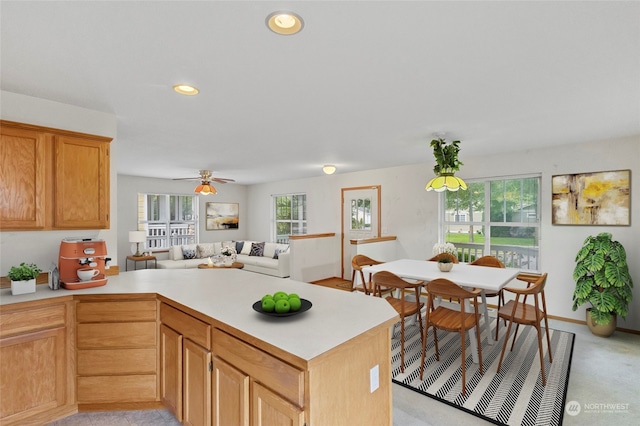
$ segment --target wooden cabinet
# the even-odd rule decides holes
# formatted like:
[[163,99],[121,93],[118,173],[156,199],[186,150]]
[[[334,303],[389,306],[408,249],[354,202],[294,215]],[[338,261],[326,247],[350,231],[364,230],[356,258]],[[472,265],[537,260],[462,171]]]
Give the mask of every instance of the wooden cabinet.
[[97,299],[82,296],[76,307],[77,369],[77,394],[78,404],[105,404],[112,408],[117,407],[119,403],[151,403],[159,400],[159,385],[157,340],[157,303],[155,298],[138,300],[130,297]]
[[165,406],[171,410],[175,417],[185,425],[206,426],[211,425],[211,326],[200,320],[163,302],[160,307],[161,335],[160,344],[161,366],[161,397]]
[[69,331],[67,326],[71,302],[57,301],[44,304],[9,306],[4,306],[0,312],[0,376],[2,380],[0,403],[0,424],[5,425],[43,423],[51,418],[62,417],[75,411],[72,375],[73,369],[69,368],[70,355]]
[[109,212],[110,206],[110,171],[109,138],[0,120],[0,230],[100,229],[108,229],[110,224]]
[[304,372],[265,352],[218,329],[213,329],[213,382],[214,386],[213,391],[214,399],[212,403],[214,426],[223,426],[228,424],[273,426],[288,425],[304,425]]

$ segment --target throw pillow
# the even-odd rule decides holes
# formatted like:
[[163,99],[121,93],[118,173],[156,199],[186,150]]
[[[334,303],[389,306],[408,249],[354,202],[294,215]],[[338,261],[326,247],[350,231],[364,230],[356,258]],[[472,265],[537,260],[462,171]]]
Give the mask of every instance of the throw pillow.
[[197,245],[197,257],[200,258],[208,258],[214,255],[215,255],[215,251],[214,244],[210,243],[206,243],[208,244],[202,244]]
[[245,240],[241,251],[238,251],[238,254],[249,255],[251,250],[252,244],[253,243],[258,241],[253,241]]
[[196,257],[196,249],[192,249],[183,247],[182,250],[184,260],[185,259],[195,259]]
[[259,242],[257,243],[252,243],[251,248],[249,255],[250,256],[263,256],[265,242]]
[[244,241],[236,241],[235,244],[236,253],[240,254],[242,251],[244,245]]
[[289,247],[288,245],[286,248],[276,248],[275,253],[273,257],[273,259],[278,259],[280,253],[285,253],[288,251]]

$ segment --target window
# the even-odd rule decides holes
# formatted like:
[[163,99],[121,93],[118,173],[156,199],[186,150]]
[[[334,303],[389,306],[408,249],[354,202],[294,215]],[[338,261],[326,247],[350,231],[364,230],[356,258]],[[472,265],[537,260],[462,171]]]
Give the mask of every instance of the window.
[[147,240],[143,249],[152,251],[166,249],[173,245],[195,244],[198,240],[198,197],[189,195],[149,194],[138,194],[138,229],[147,231]]
[[306,194],[287,194],[283,195],[277,195],[273,196],[275,217],[274,226],[274,241],[281,243],[288,243],[289,239],[289,235],[299,235],[307,233],[307,221]]
[[355,199],[351,200],[351,230],[371,230],[371,198],[366,198],[362,199]]
[[540,192],[540,176],[527,176],[521,177],[488,179],[481,181],[468,181],[468,191],[444,192],[444,214],[442,222],[444,241],[453,243],[458,250],[460,260],[469,262],[484,255],[492,255],[498,257],[506,266],[529,270],[539,270],[539,242],[540,220],[539,204]]

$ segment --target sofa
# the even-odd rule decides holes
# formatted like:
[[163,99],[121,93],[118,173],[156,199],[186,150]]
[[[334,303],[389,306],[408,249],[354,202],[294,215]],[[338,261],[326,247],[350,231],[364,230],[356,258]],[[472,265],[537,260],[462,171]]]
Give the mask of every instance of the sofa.
[[290,277],[290,253],[288,244],[270,243],[246,240],[244,241],[228,241],[209,243],[203,243],[187,245],[180,245],[169,247],[169,260],[157,260],[157,269],[178,269],[197,268],[198,264],[207,263],[210,258],[220,255],[224,247],[233,247],[237,253],[237,261],[244,264],[244,270],[280,277]]

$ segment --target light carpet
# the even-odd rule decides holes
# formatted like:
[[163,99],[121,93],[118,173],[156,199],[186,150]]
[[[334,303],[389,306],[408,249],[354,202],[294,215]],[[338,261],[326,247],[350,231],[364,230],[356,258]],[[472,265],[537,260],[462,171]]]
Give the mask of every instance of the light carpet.
[[[433,331],[429,329],[425,365],[424,380],[420,381],[421,342],[417,322],[407,322],[405,341],[405,373],[400,372],[400,324],[395,325],[392,341],[392,372],[393,382],[467,412],[495,424],[504,425],[558,425],[562,422],[575,334],[551,329],[550,334],[553,362],[550,363],[547,351],[546,338],[543,333],[543,345],[547,386],[542,386],[537,337],[535,327],[520,327],[513,351],[509,352],[511,341],[510,338],[499,374],[497,368],[506,332],[504,324],[500,324],[500,338],[497,343],[489,346],[484,330],[481,335],[484,375],[480,374],[478,364],[473,363],[467,332],[466,339],[466,380],[467,396],[462,396],[461,350],[459,333],[438,332],[440,361],[436,361]],[[495,317],[490,325],[495,334]]]

